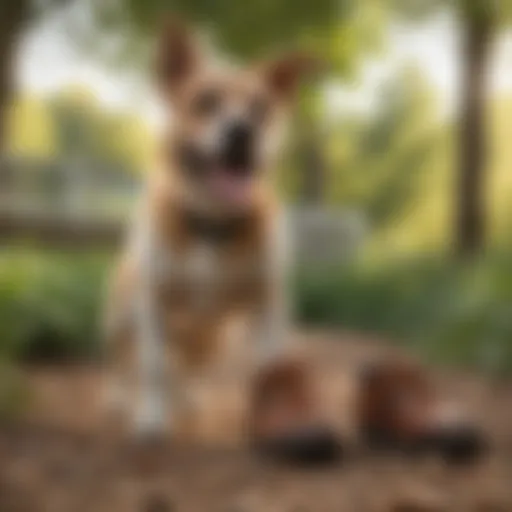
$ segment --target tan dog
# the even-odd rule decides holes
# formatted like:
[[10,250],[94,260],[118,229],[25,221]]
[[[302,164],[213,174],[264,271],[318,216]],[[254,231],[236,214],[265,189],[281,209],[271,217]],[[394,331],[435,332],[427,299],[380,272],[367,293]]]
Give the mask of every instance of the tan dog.
[[246,315],[260,362],[278,354],[287,330],[285,287],[287,236],[280,210],[270,186],[271,176],[281,147],[290,106],[301,76],[308,67],[308,60],[296,55],[246,69],[219,67],[203,57],[195,40],[181,24],[172,23],[166,28],[160,42],[156,66],[158,85],[173,122],[165,129],[157,168],[151,173],[143,202],[137,214],[122,261],[115,274],[107,312],[107,331],[111,377],[118,392],[127,390],[127,382],[135,383],[128,401],[134,405],[135,431],[144,436],[162,433],[167,415],[180,400],[188,401],[183,392],[188,384],[180,382],[182,371],[206,369],[220,353],[227,323],[237,314]]

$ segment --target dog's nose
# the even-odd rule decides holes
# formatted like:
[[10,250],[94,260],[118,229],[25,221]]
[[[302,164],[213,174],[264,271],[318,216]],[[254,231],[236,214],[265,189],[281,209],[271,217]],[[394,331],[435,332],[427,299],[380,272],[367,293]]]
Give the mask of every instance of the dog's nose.
[[236,122],[228,127],[227,132],[227,138],[230,145],[237,146],[241,148],[249,146],[252,139],[252,129],[250,125],[244,122]]
[[226,131],[225,162],[228,168],[239,171],[248,171],[252,165],[253,153],[253,131],[251,126],[243,122],[237,122],[230,125]]

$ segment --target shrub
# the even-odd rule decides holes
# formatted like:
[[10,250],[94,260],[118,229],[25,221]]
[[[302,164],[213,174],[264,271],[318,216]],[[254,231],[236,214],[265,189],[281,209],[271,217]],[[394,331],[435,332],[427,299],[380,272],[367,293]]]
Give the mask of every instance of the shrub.
[[103,255],[92,255],[59,254],[52,252],[36,252],[21,249],[11,250],[0,255],[0,351],[9,357],[22,358],[64,358],[89,357],[96,354],[99,348],[98,322],[102,299],[103,280],[108,259]]
[[370,265],[362,263],[338,268],[299,270],[295,283],[296,312],[299,320],[307,324],[336,326],[385,334],[413,347],[436,360],[475,366],[497,373],[508,373],[512,367],[512,258],[506,255],[497,255],[464,266],[448,260],[423,258]]

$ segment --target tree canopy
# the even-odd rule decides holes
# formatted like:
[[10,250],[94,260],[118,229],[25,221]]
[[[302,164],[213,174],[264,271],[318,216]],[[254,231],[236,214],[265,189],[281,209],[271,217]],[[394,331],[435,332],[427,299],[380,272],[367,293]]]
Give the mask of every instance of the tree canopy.
[[257,59],[292,47],[312,51],[325,59],[331,72],[344,74],[348,72],[362,50],[376,46],[383,13],[382,6],[377,1],[339,0],[259,0],[255,2],[244,2],[237,0],[221,0],[213,2],[208,0],[123,0],[119,2],[105,2],[101,0],[92,0],[90,41],[95,46],[96,52],[118,60],[132,61],[141,55],[147,57],[147,42],[153,38],[166,16],[175,16],[203,29],[214,42],[218,49],[232,56],[247,59]]

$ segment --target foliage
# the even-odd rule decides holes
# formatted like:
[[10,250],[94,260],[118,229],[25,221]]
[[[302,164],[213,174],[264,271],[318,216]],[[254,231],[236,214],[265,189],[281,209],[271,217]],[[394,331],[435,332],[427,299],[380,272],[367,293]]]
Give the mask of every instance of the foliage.
[[[372,116],[341,112],[335,123],[324,128],[325,136],[317,138],[328,169],[328,191],[326,199],[330,204],[351,207],[363,211],[375,232],[404,219],[414,210],[426,194],[423,184],[439,160],[446,160],[443,141],[449,134],[442,126],[435,99],[423,76],[414,68],[405,68],[381,87]],[[297,172],[304,157],[305,137],[298,131],[294,138],[289,158],[283,170],[282,186],[290,200],[296,200],[299,186]]]
[[[421,175],[431,168],[433,153],[438,150],[441,132],[439,120],[431,93],[422,77],[413,69],[407,69],[401,74],[394,78],[381,89],[381,94],[376,111],[373,117],[359,126],[356,140],[352,139],[349,151],[337,162],[333,162],[341,176],[335,176],[338,197],[333,197],[337,202],[362,204],[374,229],[378,228],[406,215],[420,194],[419,186]],[[347,133],[342,124],[341,133],[335,133],[333,139],[338,140],[345,138]]]
[[24,95],[19,97],[10,107],[7,118],[7,139],[6,146],[11,153],[34,159],[42,159],[54,156],[56,149],[56,137],[53,120],[44,102],[37,98]]
[[[401,247],[410,250],[446,250],[450,244],[453,210],[453,188],[455,184],[455,157],[457,149],[456,124],[447,123],[439,128],[439,134],[434,137],[431,155],[425,162],[426,168],[417,175],[415,194],[411,195],[410,199],[385,228],[385,232],[376,232],[371,243],[381,251],[386,247],[396,248]],[[508,95],[495,97],[488,107],[489,157],[486,169],[486,214],[489,233],[488,242],[489,250],[509,242],[512,225],[510,221],[511,213],[510,199],[512,192],[512,179],[509,171],[512,160],[512,148],[508,142],[512,131],[512,98]],[[365,210],[365,202],[360,202],[361,207]]]
[[68,160],[78,157],[88,165],[102,165],[139,173],[148,168],[153,145],[149,128],[139,116],[128,112],[116,111],[108,111],[101,107],[91,90],[84,87],[68,86],[49,98],[26,95],[18,97],[11,106],[7,132],[8,136],[7,145],[9,153],[36,160],[53,159]]
[[297,316],[308,324],[334,326],[377,333],[400,340],[406,345],[433,359],[453,364],[469,365],[498,374],[512,372],[512,318],[509,313],[512,296],[512,259],[509,252],[490,257],[468,267],[437,257],[427,257],[381,262],[377,265],[360,262],[350,267],[331,269],[303,270],[299,272],[295,291]]
[[53,253],[35,252],[20,248],[10,250],[0,255],[0,355],[19,358],[60,357],[81,357],[94,355],[98,349],[98,318],[102,305],[102,282],[105,270],[105,257],[98,255],[68,255]]
[[109,112],[102,109],[93,95],[88,89],[74,87],[66,89],[48,101],[47,106],[52,117],[57,135],[58,148],[60,155],[66,158],[78,156],[89,160],[89,163],[99,162],[116,167],[120,166],[131,171],[147,167],[149,159],[151,145],[149,133],[142,119],[123,113]]
[[93,2],[93,12],[97,26],[107,28],[109,32],[125,35],[137,35],[143,39],[153,34],[162,22],[162,16],[176,15],[209,29],[219,46],[232,53],[246,57],[268,50],[268,47],[285,45],[298,39],[310,37],[312,32],[325,33],[336,23],[339,12],[351,8],[352,0],[344,0],[340,5],[332,0],[321,0],[313,4],[307,1],[283,0],[261,0],[257,2],[243,3],[233,0],[225,0],[218,2],[175,0],[169,2],[130,0],[116,3]]

